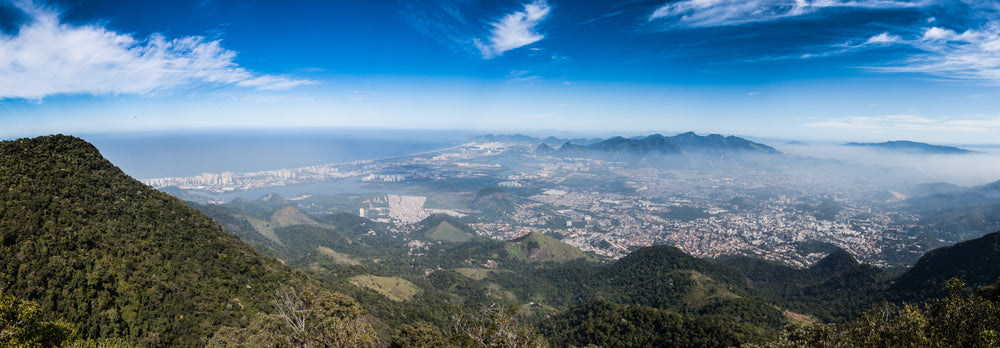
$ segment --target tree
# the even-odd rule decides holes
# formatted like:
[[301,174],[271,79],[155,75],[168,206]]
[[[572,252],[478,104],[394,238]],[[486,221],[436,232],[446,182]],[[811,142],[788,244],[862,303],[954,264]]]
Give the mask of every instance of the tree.
[[439,347],[444,345],[444,337],[442,331],[437,327],[425,321],[421,321],[416,323],[404,325],[397,331],[390,344],[389,348],[426,348]]
[[548,347],[548,342],[531,328],[521,326],[516,319],[516,310],[515,306],[502,307],[495,303],[477,310],[453,311],[451,323],[448,328],[448,345],[460,347],[506,347],[513,348],[517,347],[534,348]]
[[53,322],[41,321],[39,317],[41,311],[38,303],[21,299],[0,293],[0,346],[9,347],[51,347],[60,346],[75,339],[76,334],[71,325],[59,321]]
[[257,313],[248,326],[242,328],[224,327],[218,330],[209,342],[209,347],[370,347],[378,344],[378,339],[365,310],[351,298],[340,293],[324,292],[317,293],[310,290],[298,291],[289,285],[278,289],[272,298],[275,314]]
[[945,284],[950,294],[946,297],[921,306],[884,304],[874,308],[855,320],[840,326],[830,324],[792,325],[787,328],[779,340],[766,345],[772,347],[897,347],[908,346],[931,347],[1000,347],[1000,329],[996,326],[1000,321],[1000,303],[990,298],[978,294],[968,295],[964,293],[965,283],[961,279],[953,278]]

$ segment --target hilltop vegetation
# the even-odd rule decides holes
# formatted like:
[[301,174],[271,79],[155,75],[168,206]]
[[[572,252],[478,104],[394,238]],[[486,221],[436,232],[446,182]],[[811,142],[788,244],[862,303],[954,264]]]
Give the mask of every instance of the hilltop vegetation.
[[513,240],[506,247],[507,251],[516,259],[520,261],[533,262],[562,262],[586,258],[586,254],[578,248],[561,242],[552,237],[543,234],[538,232],[530,232],[529,234]]
[[471,240],[477,233],[472,228],[453,217],[443,214],[434,214],[424,219],[418,223],[418,229],[415,233],[433,241],[460,242]]
[[154,190],[127,176],[103,158],[93,146],[79,139],[65,135],[0,142],[0,235],[0,282],[6,294],[37,302],[40,307],[40,319],[49,321],[60,320],[74,324],[79,335],[86,338],[119,337],[145,345],[185,346],[203,344],[219,324],[236,325],[245,317],[267,308],[268,299],[280,281],[308,282],[304,275],[259,254],[210,219],[171,196]]
[[947,294],[945,287],[946,282],[952,278],[959,278],[974,289],[978,289],[990,285],[1000,279],[1000,230],[975,239],[959,243],[954,245],[933,250],[922,256],[911,269],[897,278],[891,288],[895,299],[920,302],[935,298],[939,298]]

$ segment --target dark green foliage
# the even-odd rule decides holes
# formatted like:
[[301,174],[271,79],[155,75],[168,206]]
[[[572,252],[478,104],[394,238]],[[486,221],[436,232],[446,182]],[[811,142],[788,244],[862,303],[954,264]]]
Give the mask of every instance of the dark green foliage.
[[612,279],[611,283],[628,284],[636,281],[641,282],[662,280],[663,275],[679,270],[685,271],[690,270],[696,271],[709,277],[715,281],[728,286],[729,290],[739,294],[744,294],[748,283],[746,278],[739,270],[694,257],[673,246],[659,245],[639,249],[610,265],[604,274]]
[[48,347],[61,346],[74,340],[76,334],[71,325],[61,322],[49,322],[40,320],[39,316],[41,309],[37,302],[27,301],[8,295],[0,293],[0,347]]
[[259,312],[251,319],[250,324],[243,328],[227,327],[220,328],[208,343],[208,347],[244,347],[248,346],[267,347],[370,347],[377,346],[378,338],[364,309],[351,298],[338,293],[324,292],[316,293],[310,290],[298,291],[290,287],[282,287],[276,291],[271,301],[275,314]]
[[987,299],[996,302],[1000,302],[1000,278],[997,281],[990,285],[980,288],[978,294],[985,299]]
[[774,262],[741,256],[718,257],[717,262],[739,269],[750,279],[754,293],[793,311],[809,314],[824,321],[844,321],[856,316],[876,302],[884,299],[885,288],[893,275],[886,271],[867,265],[859,264],[852,255],[841,249],[837,249],[807,269],[798,269]]
[[944,284],[950,278],[957,277],[965,279],[972,288],[977,288],[988,285],[1000,278],[1000,232],[994,232],[979,238],[959,243],[952,246],[939,248],[926,253],[912,268],[897,279],[890,289],[892,297],[896,299],[911,301],[924,301],[928,299],[941,297],[945,295]]
[[197,209],[202,213],[210,217],[227,230],[258,251],[279,258],[284,259],[288,257],[286,248],[281,244],[274,242],[258,232],[254,226],[243,215],[250,212],[227,205],[208,204],[202,205],[188,201],[185,203]]
[[606,348],[615,347],[723,347],[736,346],[743,342],[738,338],[743,327],[729,323],[718,322],[688,318],[674,312],[635,305],[618,305],[603,299],[596,299],[555,316],[541,325],[541,330],[555,346],[583,346],[591,344]]
[[775,332],[779,330],[785,325],[787,321],[783,313],[774,306],[759,299],[751,297],[744,297],[713,302],[699,309],[696,314],[702,317],[708,317],[717,318],[721,320],[726,320],[752,327],[758,327],[766,330]]
[[806,255],[814,253],[827,253],[827,254],[839,249],[836,245],[826,242],[814,240],[809,240],[795,243],[796,245],[796,249],[799,254]]
[[262,308],[276,283],[298,277],[271,258],[262,257],[214,222],[175,198],[154,190],[127,176],[103,158],[93,146],[77,138],[59,135],[0,142],[0,231],[0,284],[7,284],[6,293],[39,302],[42,321],[62,320],[76,324],[79,333],[83,338],[120,337],[145,345],[188,346],[200,344],[220,324],[233,324]]
[[470,208],[481,211],[477,218],[483,220],[497,220],[506,219],[510,213],[514,211],[516,207],[512,197],[502,190],[498,188],[486,188],[479,191],[474,199],[470,202]]
[[851,322],[841,325],[790,325],[779,339],[766,345],[774,347],[901,347],[907,346],[926,347],[995,347],[1000,345],[1000,332],[997,325],[1000,321],[1000,303],[992,299],[978,295],[963,295],[964,282],[955,277],[946,284],[950,294],[945,298],[933,301],[922,306],[885,304],[877,306]]
[[443,334],[439,328],[425,321],[422,321],[412,324],[403,325],[393,337],[389,347],[394,348],[430,348],[439,347],[443,345],[444,338]]
[[509,347],[542,348],[549,346],[548,342],[531,327],[523,326],[517,321],[516,310],[513,306],[505,307],[495,304],[476,309],[466,308],[453,311],[450,324],[447,329],[445,346],[452,347]]

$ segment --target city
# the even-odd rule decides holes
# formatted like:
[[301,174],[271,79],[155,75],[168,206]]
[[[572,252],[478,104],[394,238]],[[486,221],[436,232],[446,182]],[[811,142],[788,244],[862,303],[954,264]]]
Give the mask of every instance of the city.
[[[391,230],[404,234],[413,230],[412,225],[433,214],[447,214],[462,218],[481,235],[508,241],[534,231],[544,232],[580,249],[618,258],[639,247],[661,244],[673,245],[695,256],[751,255],[799,267],[809,266],[836,246],[846,250],[865,263],[881,266],[892,266],[891,254],[908,253],[918,256],[926,250],[905,233],[917,223],[917,217],[898,208],[899,194],[888,199],[873,199],[873,193],[885,189],[821,170],[759,166],[719,169],[666,168],[633,166],[623,162],[582,157],[563,157],[533,152],[534,143],[482,141],[434,152],[396,158],[246,173],[205,173],[196,177],[147,179],[143,182],[156,188],[176,187],[182,190],[213,193],[342,180],[370,191],[401,191],[366,200],[351,212],[390,225]],[[504,190],[505,210],[488,214],[469,204],[478,190],[494,186]],[[429,207],[429,199],[438,200],[445,195],[450,203]],[[308,199],[299,198],[301,208],[308,208]]]

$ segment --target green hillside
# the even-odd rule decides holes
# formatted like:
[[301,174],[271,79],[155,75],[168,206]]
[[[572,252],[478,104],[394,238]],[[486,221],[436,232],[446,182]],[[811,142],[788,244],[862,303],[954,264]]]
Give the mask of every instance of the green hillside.
[[0,281],[6,294],[39,303],[43,320],[61,320],[74,324],[83,337],[121,337],[142,345],[185,346],[203,345],[219,325],[237,325],[246,317],[265,309],[275,288],[282,282],[306,282],[306,277],[271,258],[262,256],[211,220],[172,196],[156,191],[129,177],[102,157],[95,147],[78,138],[58,135],[0,142],[0,240]]
[[932,250],[922,256],[912,268],[900,276],[891,287],[893,298],[910,301],[923,301],[933,298],[940,298],[947,294],[944,286],[949,279],[956,277],[963,279],[968,285],[975,289],[994,283],[1000,278],[1000,230],[971,240]]
[[577,247],[559,241],[551,237],[538,232],[533,232],[513,240],[507,244],[506,248],[513,258],[521,261],[532,262],[560,262],[585,258],[586,254]]
[[275,228],[277,228],[298,225],[303,225],[320,226],[320,224],[293,206],[286,206],[277,210],[271,215],[269,220],[271,225]]
[[729,256],[717,258],[716,262],[738,269],[745,274],[750,281],[752,293],[770,300],[789,310],[810,315],[814,318],[826,321],[842,321],[850,319],[868,309],[874,304],[885,299],[885,288],[894,275],[887,271],[858,263],[854,257],[842,249],[836,249],[825,257],[808,268],[800,269],[774,262],[743,256]]
[[462,242],[470,240],[476,235],[475,230],[453,217],[445,214],[435,214],[426,218],[418,223],[419,229],[414,233],[418,236],[423,236],[429,240],[453,242]]
[[756,339],[741,336],[752,336],[744,327],[688,317],[669,311],[634,305],[619,305],[603,299],[596,299],[559,314],[541,325],[542,331],[557,346],[584,346],[592,344],[602,347],[717,347],[737,346],[741,343]]

